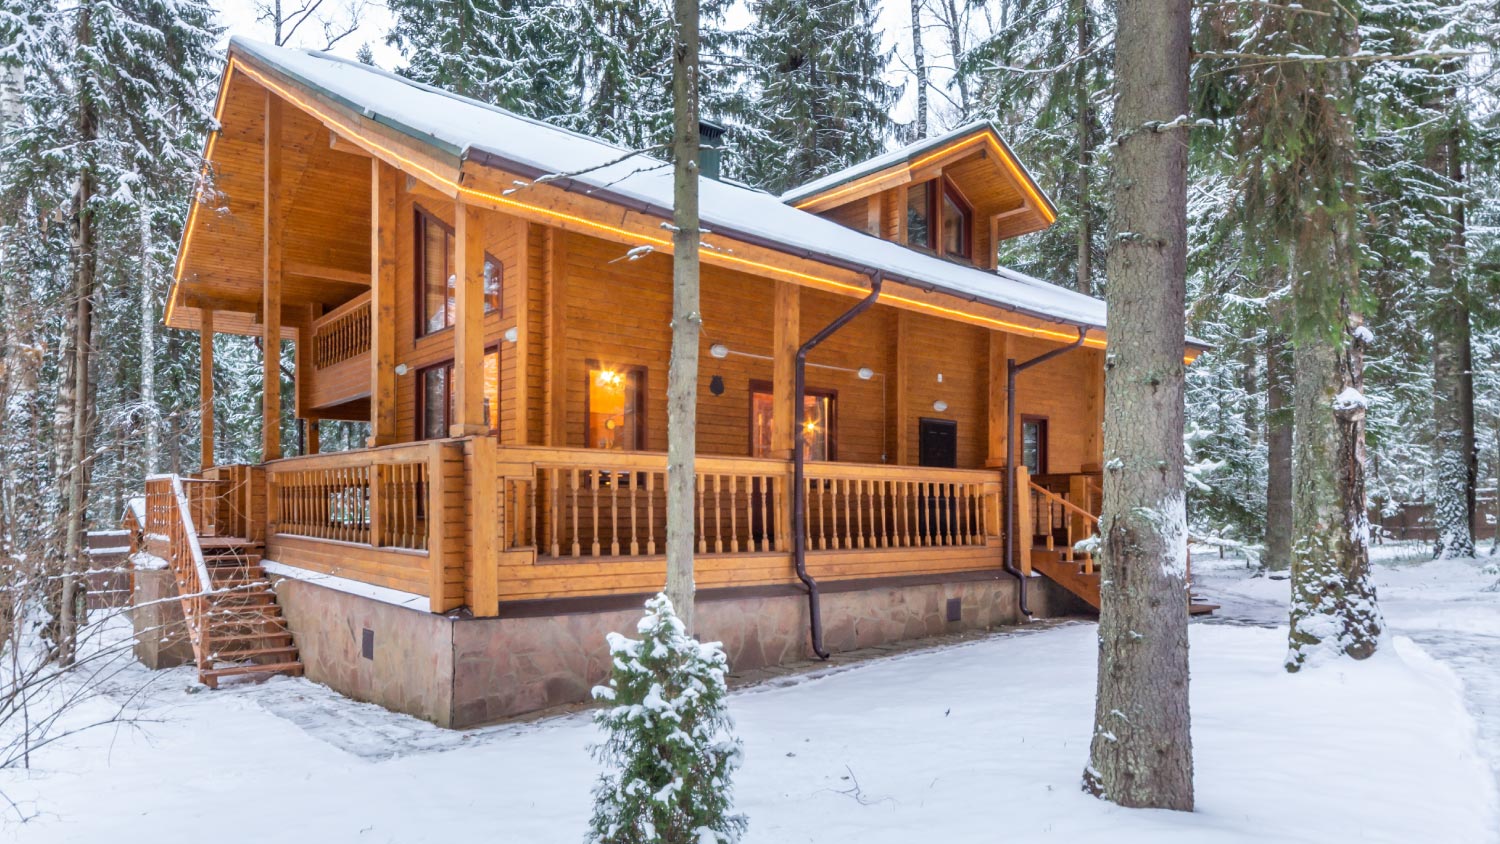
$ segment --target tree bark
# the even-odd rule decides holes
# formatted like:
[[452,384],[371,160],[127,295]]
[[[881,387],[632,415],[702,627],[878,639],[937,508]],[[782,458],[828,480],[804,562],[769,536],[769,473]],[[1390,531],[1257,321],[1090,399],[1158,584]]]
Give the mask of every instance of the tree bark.
[[1077,61],[1073,85],[1076,105],[1077,146],[1077,210],[1078,216],[1076,289],[1085,295],[1092,295],[1092,236],[1091,174],[1092,162],[1093,108],[1088,82],[1088,63],[1081,59],[1086,54],[1091,37],[1088,0],[1076,0]]
[[1266,497],[1267,501],[1264,566],[1273,571],[1285,571],[1290,568],[1293,525],[1292,491],[1293,429],[1291,410],[1291,374],[1285,336],[1278,331],[1268,331],[1265,351],[1267,404],[1266,417],[1268,464]]
[[155,385],[155,339],[156,327],[153,262],[151,256],[151,219],[147,202],[142,197],[140,210],[141,263],[140,287],[141,403],[144,440],[144,453],[142,458],[144,475],[148,476],[157,472],[160,435]]
[[[1293,316],[1294,518],[1288,671],[1296,671],[1309,662],[1342,656],[1363,659],[1375,653],[1382,624],[1369,574],[1369,527],[1365,485],[1365,401],[1363,393],[1363,319],[1356,309],[1360,294],[1357,204],[1358,156],[1353,123],[1355,82],[1351,63],[1287,62],[1276,79],[1293,138],[1313,138],[1278,174],[1284,195],[1290,198],[1289,262]],[[1359,49],[1357,23],[1336,0],[1315,0],[1286,23],[1288,41],[1318,55],[1350,55]]]
[[1186,291],[1186,129],[1150,129],[1187,112],[1191,22],[1188,0],[1125,0],[1120,3],[1117,36],[1118,98],[1115,109],[1114,220],[1107,293],[1110,327],[1106,357],[1105,442],[1101,603],[1095,724],[1084,785],[1091,793],[1124,806],[1191,810],[1194,802],[1189,708],[1184,457],[1184,306]]
[[701,324],[699,297],[699,110],[698,97],[699,13],[697,0],[673,0],[676,36],[673,53],[674,137],[674,207],[672,340],[668,379],[668,443],[666,541],[667,571],[666,593],[690,635],[694,628],[694,515],[697,377]]
[[927,74],[925,64],[925,53],[922,38],[921,16],[922,0],[911,0],[911,24],[917,99],[915,119],[915,138],[920,141],[928,136],[928,103]]

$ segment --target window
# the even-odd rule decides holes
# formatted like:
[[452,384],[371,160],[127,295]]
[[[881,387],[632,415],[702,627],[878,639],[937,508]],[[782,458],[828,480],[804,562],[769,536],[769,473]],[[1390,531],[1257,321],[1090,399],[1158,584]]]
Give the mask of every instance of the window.
[[645,405],[644,401],[645,369],[640,367],[609,367],[590,361],[588,368],[586,394],[586,447],[613,450],[642,450],[645,446]]
[[935,181],[928,181],[917,185],[913,185],[908,188],[907,229],[907,244],[930,249],[934,246],[933,240],[932,219],[934,215],[933,198]]
[[484,313],[500,313],[502,306],[503,276],[503,266],[499,260],[486,253],[484,257],[483,277]]
[[942,249],[945,256],[968,259],[972,257],[972,210],[953,185],[945,182],[942,198]]
[[416,242],[415,265],[417,273],[418,317],[418,336],[423,336],[450,327],[456,315],[456,279],[454,275],[454,239],[452,229],[441,221],[419,208],[416,212]]
[[1023,417],[1022,424],[1021,451],[1021,461],[1031,474],[1045,474],[1047,470],[1047,419],[1040,417]]
[[[418,375],[419,385],[419,414],[421,439],[447,438],[455,413],[455,400],[453,390],[453,362],[449,362],[421,370]],[[498,348],[487,352],[483,360],[483,422],[493,433],[499,430],[500,365]]]
[[[836,395],[835,391],[807,388],[804,397],[804,423],[802,432],[806,458],[810,460],[826,461],[836,459]],[[772,457],[771,441],[772,437],[773,394],[770,384],[758,381],[751,384],[751,455],[757,457]]]

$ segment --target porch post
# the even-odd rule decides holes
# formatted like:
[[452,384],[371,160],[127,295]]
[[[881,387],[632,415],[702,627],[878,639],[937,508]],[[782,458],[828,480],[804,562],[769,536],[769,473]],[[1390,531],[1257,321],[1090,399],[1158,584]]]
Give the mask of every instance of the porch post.
[[214,315],[211,309],[203,308],[200,313],[200,428],[201,432],[200,451],[200,461],[201,469],[211,468],[214,464],[214,386],[213,382],[214,354],[213,344],[214,328]]
[[268,90],[265,94],[265,129],[263,183],[263,293],[262,312],[263,390],[262,413],[262,462],[281,458],[280,425],[280,362],[283,220],[282,207],[282,160],[281,147],[282,125],[282,104],[279,98]]
[[1105,389],[1104,364],[1104,352],[1085,350],[1087,374],[1084,380],[1085,392],[1085,411],[1083,417],[1087,426],[1087,434],[1085,444],[1085,459],[1081,468],[1085,471],[1103,471],[1103,436]]
[[1010,356],[1010,336],[1007,332],[990,331],[988,339],[988,361],[987,376],[988,394],[987,439],[988,444],[986,465],[989,469],[1003,467],[1005,462],[1007,417],[1006,396],[1007,360]]
[[775,289],[773,324],[773,373],[771,450],[773,458],[786,460],[791,458],[795,440],[795,409],[794,405],[796,353],[800,342],[800,286],[787,282],[777,282]]
[[294,415],[302,424],[302,451],[307,454],[316,453],[316,420],[311,417],[314,358],[314,327],[317,305],[308,305],[293,309],[293,321],[296,334],[294,349]]
[[397,389],[395,368],[396,284],[396,171],[378,158],[371,158],[371,228],[370,237],[371,283],[370,436],[367,444],[372,448],[397,442]]
[[[531,279],[530,242],[534,231],[532,223],[522,221],[518,224],[521,248],[517,252],[516,264],[515,325],[517,340],[509,346],[509,355],[513,372],[513,382],[516,386],[514,400],[513,427],[510,442],[517,445],[529,444],[530,417],[528,373],[530,334],[529,329],[530,315]],[[473,252],[477,257],[475,272],[479,279],[482,291],[484,253],[481,240],[476,236],[476,247]],[[500,429],[500,408],[497,403],[491,410],[495,429]],[[481,374],[482,370],[483,351],[481,347]],[[481,379],[481,402],[483,384]],[[483,312],[482,304],[478,309]]]
[[306,453],[310,455],[320,454],[320,420],[316,418],[305,418],[306,428]]
[[483,417],[483,252],[479,236],[481,226],[477,210],[460,200],[455,203],[455,237],[456,314],[453,382],[450,386],[454,399],[454,414],[450,426],[450,436],[458,437],[485,434],[488,430]]

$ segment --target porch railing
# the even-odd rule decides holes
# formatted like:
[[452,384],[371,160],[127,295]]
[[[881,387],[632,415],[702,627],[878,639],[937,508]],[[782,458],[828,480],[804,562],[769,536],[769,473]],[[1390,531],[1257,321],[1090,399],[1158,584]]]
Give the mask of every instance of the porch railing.
[[940,469],[921,467],[827,463],[818,462],[807,466],[807,547],[811,550],[831,550],[974,546],[986,544],[986,536],[999,531],[989,524],[993,504],[998,507],[999,475],[992,471]]
[[371,298],[368,292],[338,307],[313,323],[313,365],[320,370],[367,353],[371,347]]
[[435,445],[431,443],[414,444],[334,454],[300,457],[268,464],[269,490],[268,519],[272,535],[300,537],[422,552],[430,548],[428,532],[429,514],[428,490]]
[[204,503],[210,499],[204,492],[190,490],[208,490],[212,484],[194,483],[173,475],[150,476],[146,481],[147,519],[145,530],[163,552],[175,580],[182,605],[189,639],[197,662],[201,665],[208,652],[208,634],[210,599],[208,594],[214,587],[204,559],[199,541],[199,530],[194,519],[194,512],[205,512]]

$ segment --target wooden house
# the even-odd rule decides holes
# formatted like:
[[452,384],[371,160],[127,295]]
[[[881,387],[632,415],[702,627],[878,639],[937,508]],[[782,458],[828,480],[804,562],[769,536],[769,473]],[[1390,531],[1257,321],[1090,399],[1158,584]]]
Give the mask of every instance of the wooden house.
[[[583,697],[605,668],[603,632],[630,629],[643,598],[664,585],[665,382],[669,356],[671,169],[660,161],[337,58],[234,40],[219,94],[204,188],[186,226],[165,319],[171,327],[199,331],[203,360],[203,472],[148,481],[148,543],[172,563],[204,679],[268,669],[304,672],[345,692],[452,725],[475,723]],[[701,636],[725,641],[733,666],[747,668],[914,637],[1072,611],[1097,598],[1096,576],[1071,544],[1089,534],[1098,508],[1106,319],[1102,302],[995,265],[996,243],[1050,226],[1056,210],[991,125],[979,122],[826,177],[781,197],[704,177],[696,574]],[[307,424],[306,453],[290,457],[280,439],[278,360],[267,354],[262,464],[219,467],[213,459],[212,337],[217,331],[295,344],[294,413]],[[319,454],[320,420],[368,421],[368,449]]]

